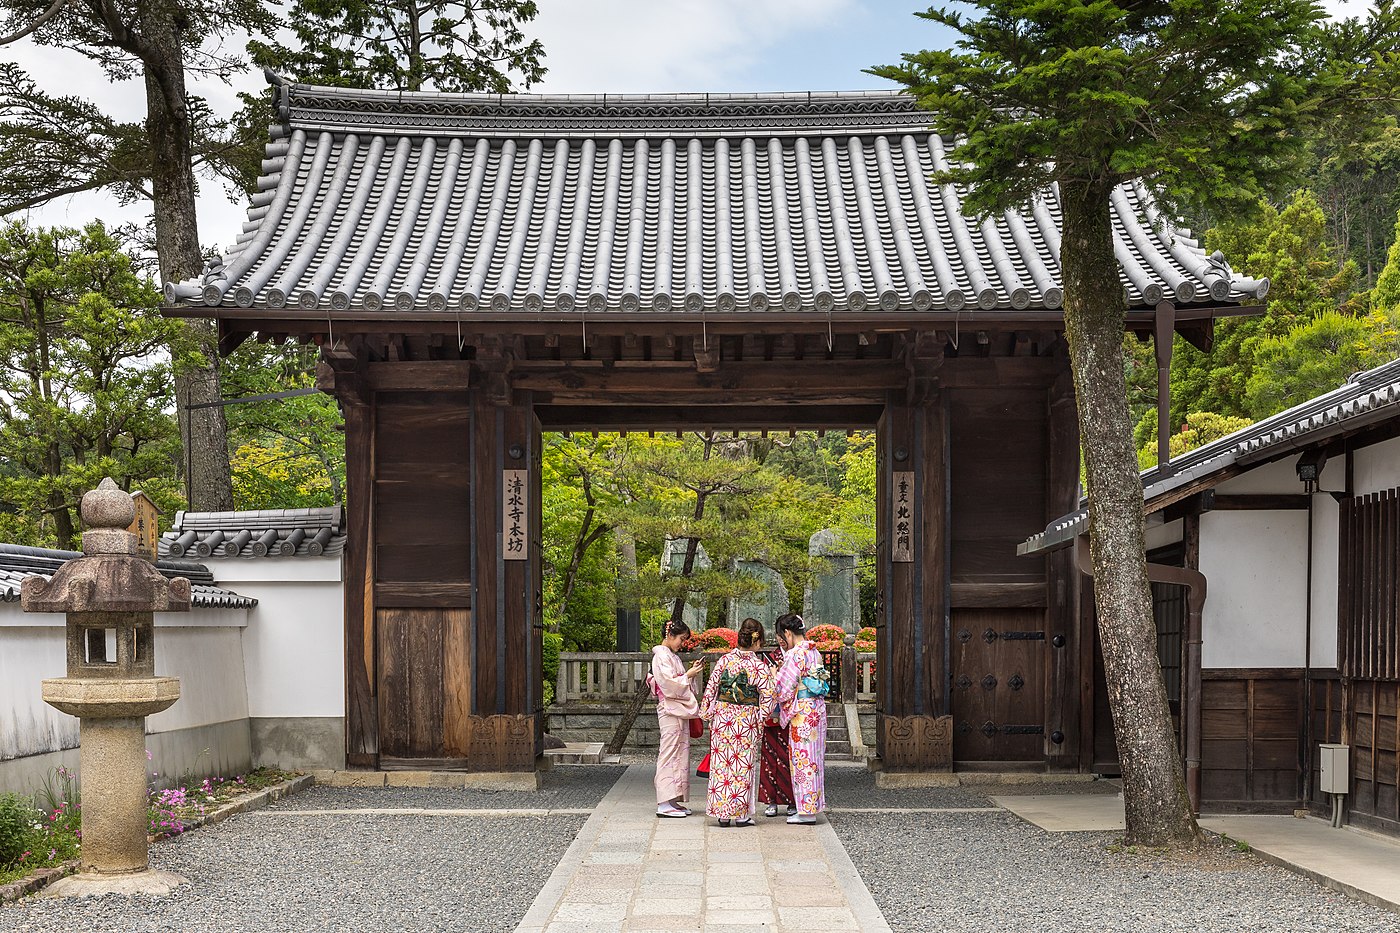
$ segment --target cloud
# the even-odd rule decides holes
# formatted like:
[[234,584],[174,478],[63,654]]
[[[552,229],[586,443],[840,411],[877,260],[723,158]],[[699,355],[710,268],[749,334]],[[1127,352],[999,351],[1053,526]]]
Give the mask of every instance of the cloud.
[[646,92],[772,90],[753,86],[752,77],[780,47],[800,40],[801,34],[838,28],[843,20],[862,12],[856,0],[595,0],[584,4],[574,0],[543,0],[538,18],[528,29],[544,43],[549,74],[535,90],[558,93],[579,92],[631,93]]

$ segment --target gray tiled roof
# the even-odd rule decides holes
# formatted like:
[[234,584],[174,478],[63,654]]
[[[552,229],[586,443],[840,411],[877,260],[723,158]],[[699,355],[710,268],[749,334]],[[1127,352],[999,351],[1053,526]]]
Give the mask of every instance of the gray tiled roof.
[[340,507],[321,507],[265,510],[210,512],[178,512],[170,530],[161,535],[158,554],[163,557],[191,556],[200,558],[229,557],[337,556],[345,548],[344,513]]
[[[1144,495],[1150,512],[1154,501],[1171,492],[1219,474],[1231,466],[1267,461],[1288,451],[1324,440],[1336,433],[1381,420],[1400,418],[1400,358],[1374,369],[1356,374],[1339,388],[1193,450],[1170,462],[1171,472],[1163,477],[1155,467],[1143,473]],[[1046,529],[1017,547],[1020,554],[1032,554],[1060,546],[1087,530],[1087,511],[1084,507],[1052,521]]]
[[[1024,209],[980,221],[964,216],[960,191],[930,183],[930,174],[949,165],[952,143],[928,131],[928,114],[899,92],[726,95],[557,96],[407,93],[336,89],[278,82],[279,124],[272,126],[261,178],[238,242],[200,278],[165,286],[168,303],[243,308],[533,315],[544,312],[809,313],[1055,309],[1061,306],[1059,203],[1055,191]],[[1251,303],[1263,297],[1269,283],[1241,277],[1184,232],[1167,227],[1141,186],[1127,186],[1114,193],[1115,248],[1131,306]]]
[[[81,552],[6,544],[0,544],[0,602],[14,602],[20,599],[21,583],[26,576],[37,576],[47,579],[67,561],[82,556]],[[200,563],[161,560],[155,566],[167,578],[184,577],[191,582],[193,606],[201,608],[250,608],[257,605],[258,600],[214,585],[214,578],[211,572]]]

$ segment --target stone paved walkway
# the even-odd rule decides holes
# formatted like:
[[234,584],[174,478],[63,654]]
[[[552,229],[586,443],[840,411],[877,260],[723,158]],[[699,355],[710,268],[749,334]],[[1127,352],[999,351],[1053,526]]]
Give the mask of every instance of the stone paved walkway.
[[758,818],[758,826],[721,828],[703,817],[703,785],[697,781],[699,812],[685,820],[663,820],[654,816],[653,766],[633,764],[598,805],[523,919],[516,933],[613,933],[641,931],[699,931],[731,933],[790,930],[888,932],[889,928],[831,827],[824,819],[816,826],[789,826],[780,818]]

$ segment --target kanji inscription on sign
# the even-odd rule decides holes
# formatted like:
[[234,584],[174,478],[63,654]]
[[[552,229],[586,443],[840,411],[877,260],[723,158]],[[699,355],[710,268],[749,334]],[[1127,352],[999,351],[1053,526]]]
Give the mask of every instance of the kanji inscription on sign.
[[502,535],[503,556],[505,560],[527,560],[530,552],[528,493],[528,470],[503,470],[503,491],[502,506],[503,510]]
[[912,562],[915,513],[914,473],[910,472],[894,472],[892,476],[891,499],[892,516],[891,527],[892,542],[890,559],[894,562]]

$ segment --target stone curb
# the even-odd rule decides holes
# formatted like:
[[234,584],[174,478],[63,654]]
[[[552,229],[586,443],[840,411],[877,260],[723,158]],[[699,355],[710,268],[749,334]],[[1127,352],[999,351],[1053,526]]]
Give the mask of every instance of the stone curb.
[[537,772],[471,772],[449,771],[361,771],[312,769],[307,776],[320,785],[335,787],[375,788],[384,787],[424,787],[513,792],[533,792],[539,790],[539,777]]
[[181,834],[167,834],[149,837],[152,842],[171,838],[201,827],[216,824],[235,814],[265,808],[271,803],[291,794],[305,789],[315,783],[311,774],[303,774],[295,778],[234,799],[210,812],[194,818],[185,825]]
[[78,860],[71,860],[58,866],[36,870],[29,875],[17,881],[0,886],[0,904],[11,902],[39,891],[56,881],[76,872],[79,864]]
[[1322,887],[1347,896],[1364,903],[1400,914],[1400,904],[1367,890],[1338,879],[1252,845],[1247,840],[1204,828],[1205,833],[1216,839],[1231,843],[1242,843],[1246,845],[1250,854],[1261,860],[1313,881]]

